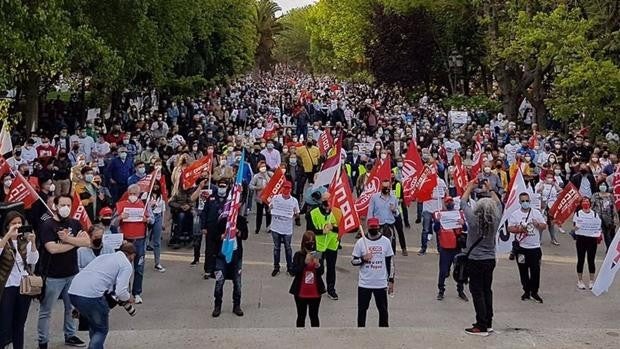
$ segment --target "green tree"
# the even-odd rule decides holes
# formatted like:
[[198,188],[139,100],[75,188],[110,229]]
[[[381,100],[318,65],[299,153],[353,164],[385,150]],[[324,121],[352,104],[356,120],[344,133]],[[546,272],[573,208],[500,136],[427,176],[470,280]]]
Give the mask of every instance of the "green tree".
[[256,63],[259,69],[268,71],[275,62],[272,52],[275,46],[275,37],[282,31],[283,27],[276,15],[282,9],[272,0],[259,0],[256,4],[255,21],[256,29],[259,38],[256,53]]
[[275,38],[276,44],[274,51],[274,55],[277,61],[289,64],[293,64],[304,69],[311,70],[311,65],[309,56],[311,35],[307,27],[311,9],[311,5],[302,8],[292,9],[280,19],[283,29]]

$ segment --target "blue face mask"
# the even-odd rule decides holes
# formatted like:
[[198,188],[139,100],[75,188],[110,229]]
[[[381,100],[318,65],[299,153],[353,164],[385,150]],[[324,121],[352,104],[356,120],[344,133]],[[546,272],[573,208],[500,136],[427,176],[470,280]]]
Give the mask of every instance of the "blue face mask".
[[526,210],[530,208],[530,202],[521,202],[520,204],[522,209]]

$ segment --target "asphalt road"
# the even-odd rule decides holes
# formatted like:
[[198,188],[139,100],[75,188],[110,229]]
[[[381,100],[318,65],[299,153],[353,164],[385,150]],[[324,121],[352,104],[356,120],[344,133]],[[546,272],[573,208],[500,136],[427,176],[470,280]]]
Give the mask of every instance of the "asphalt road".
[[[148,253],[144,283],[143,304],[137,305],[138,313],[134,319],[118,307],[111,312],[108,348],[197,348],[219,343],[227,343],[234,347],[246,347],[243,343],[264,343],[261,334],[272,335],[279,343],[276,347],[292,345],[312,332],[294,331],[296,314],[293,298],[288,292],[292,279],[284,273],[272,278],[272,239],[264,230],[259,235],[251,234],[244,247],[242,306],[246,316],[238,317],[232,313],[232,283],[226,282],[222,315],[216,319],[211,317],[214,281],[202,279],[202,266],[191,267],[192,249],[164,250],[161,263],[168,269],[165,273],[154,272],[152,254]],[[560,246],[552,246],[547,232],[543,238],[543,256],[540,294],[545,304],[520,301],[521,289],[516,263],[503,256],[499,258],[494,277],[494,327],[497,332],[484,346],[507,348],[518,347],[576,347],[603,348],[608,343],[616,343],[620,348],[620,281],[616,281],[609,293],[599,297],[576,288],[575,249],[571,236],[559,234]],[[410,254],[406,257],[396,255],[396,295],[389,299],[390,327],[402,328],[402,332],[360,331],[348,329],[335,333],[347,334],[342,337],[325,328],[350,328],[356,326],[357,299],[357,270],[350,263],[354,235],[345,236],[337,264],[337,290],[341,300],[335,301],[323,297],[320,310],[321,338],[338,337],[338,347],[358,342],[370,333],[376,333],[371,337],[389,347],[443,347],[447,336],[467,347],[477,347],[480,343],[463,337],[463,329],[474,322],[473,305],[457,298],[454,281],[448,279],[446,297],[442,302],[435,299],[437,291],[438,255],[432,248],[426,256],[415,255],[419,247],[421,224],[413,224],[406,234]],[[50,347],[62,347],[62,303],[58,302],[53,314]],[[33,302],[27,324],[28,343],[35,347],[38,304]],[[374,328],[378,322],[377,310],[371,302],[367,325]],[[293,250],[298,249],[303,229],[297,227],[293,239]],[[604,257],[604,245],[599,245],[597,265],[601,264]],[[250,214],[250,232],[254,231],[254,215]],[[79,333],[82,339],[88,340],[87,333]],[[402,333],[404,337],[394,337],[394,333]],[[520,336],[528,332],[526,341]]]

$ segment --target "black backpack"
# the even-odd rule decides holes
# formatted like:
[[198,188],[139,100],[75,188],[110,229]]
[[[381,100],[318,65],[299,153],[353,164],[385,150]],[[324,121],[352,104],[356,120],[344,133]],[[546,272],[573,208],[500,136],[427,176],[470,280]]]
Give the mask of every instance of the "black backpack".
[[469,280],[469,277],[467,269],[468,258],[472,250],[483,240],[485,236],[483,235],[476,240],[469,250],[465,253],[459,253],[454,257],[453,262],[453,271],[452,275],[455,282],[460,283],[467,284]]

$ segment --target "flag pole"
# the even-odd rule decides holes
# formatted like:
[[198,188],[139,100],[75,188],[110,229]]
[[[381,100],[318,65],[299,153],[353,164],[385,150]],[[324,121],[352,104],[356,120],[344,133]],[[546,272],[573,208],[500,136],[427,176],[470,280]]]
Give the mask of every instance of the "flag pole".
[[17,175],[16,175],[13,169],[9,167],[11,174],[16,177],[19,175],[20,176],[24,179],[24,183],[29,187],[27,188],[36,194],[38,200],[42,202],[46,209],[53,215],[54,213],[49,207],[39,194],[30,184],[18,171]]
[[155,183],[157,180],[157,175],[160,174],[161,174],[161,169],[157,169],[152,173],[153,177],[152,177],[148,194],[146,203],[145,204],[145,209],[143,214],[143,218],[145,216],[149,205],[151,201],[151,197],[153,188]]

